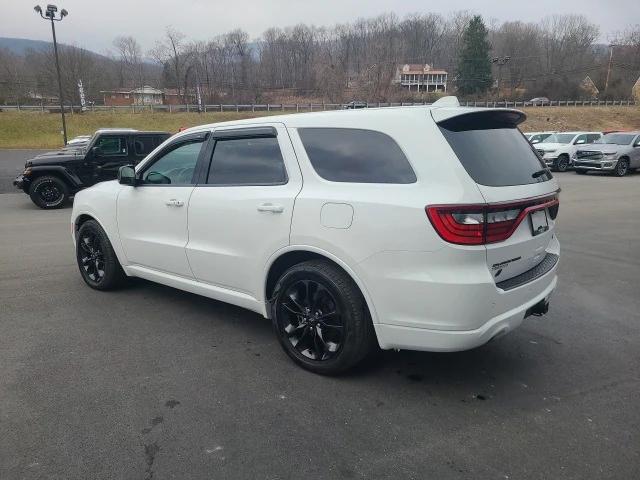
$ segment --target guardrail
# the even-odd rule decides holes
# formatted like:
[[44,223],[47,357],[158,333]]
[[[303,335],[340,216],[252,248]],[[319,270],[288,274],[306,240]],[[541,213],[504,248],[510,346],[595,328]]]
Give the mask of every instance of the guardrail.
[[[347,108],[347,104],[323,103],[296,103],[294,104],[218,104],[202,105],[199,110],[197,104],[177,105],[136,105],[116,106],[94,105],[86,107],[84,111],[99,112],[128,112],[132,113],[153,112],[165,112],[169,113],[188,112],[271,112],[304,112],[313,111],[336,110]],[[507,108],[530,107],[569,107],[634,106],[636,102],[631,100],[590,101],[586,100],[562,100],[543,103],[520,101],[508,101],[460,101],[461,106],[474,107],[502,107]],[[0,105],[0,111],[38,111],[55,113],[60,112],[60,107],[53,105]],[[432,105],[428,102],[363,102],[361,108],[381,108],[388,107]],[[64,106],[65,112],[74,113],[83,112],[82,106]]]

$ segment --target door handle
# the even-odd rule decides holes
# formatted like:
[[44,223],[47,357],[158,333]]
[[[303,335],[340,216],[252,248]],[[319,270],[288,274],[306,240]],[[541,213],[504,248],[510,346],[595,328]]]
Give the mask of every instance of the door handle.
[[182,207],[184,204],[184,202],[180,200],[175,199],[171,199],[167,201],[164,203],[168,206]]
[[261,212],[262,212],[282,213],[284,211],[284,207],[281,205],[274,204],[268,203],[265,203],[258,205],[257,210]]

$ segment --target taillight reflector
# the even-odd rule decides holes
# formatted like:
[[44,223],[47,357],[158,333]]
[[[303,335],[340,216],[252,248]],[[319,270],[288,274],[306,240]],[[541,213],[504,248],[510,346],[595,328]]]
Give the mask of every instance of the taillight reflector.
[[558,193],[554,195],[497,204],[445,205],[432,205],[425,208],[428,217],[438,234],[447,242],[462,245],[480,245],[499,242],[508,239],[530,212],[548,208],[550,217],[555,220],[558,212],[559,202]]

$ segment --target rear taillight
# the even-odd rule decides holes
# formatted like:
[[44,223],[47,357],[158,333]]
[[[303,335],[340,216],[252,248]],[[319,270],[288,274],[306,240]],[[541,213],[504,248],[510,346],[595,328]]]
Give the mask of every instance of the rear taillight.
[[425,208],[428,217],[438,234],[447,242],[463,245],[479,245],[503,241],[509,238],[530,212],[548,208],[549,215],[553,220],[557,216],[559,205],[558,193],[554,195],[498,204],[446,205],[433,205]]

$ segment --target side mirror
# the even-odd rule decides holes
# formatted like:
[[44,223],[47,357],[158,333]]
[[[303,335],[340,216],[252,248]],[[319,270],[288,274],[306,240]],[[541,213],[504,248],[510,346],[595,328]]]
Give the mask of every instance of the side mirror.
[[538,139],[533,139],[535,140],[530,140],[532,141],[529,143],[534,144],[540,143],[540,140]]
[[118,171],[118,182],[123,185],[127,185],[134,186],[136,185],[136,181],[135,172],[134,168],[130,166],[121,166]]
[[97,157],[103,156],[102,155],[102,150],[100,147],[96,146],[91,149],[91,150],[94,156]]
[[585,144],[587,142],[583,139],[578,139],[580,140],[576,140],[575,144],[577,145],[581,144]]

